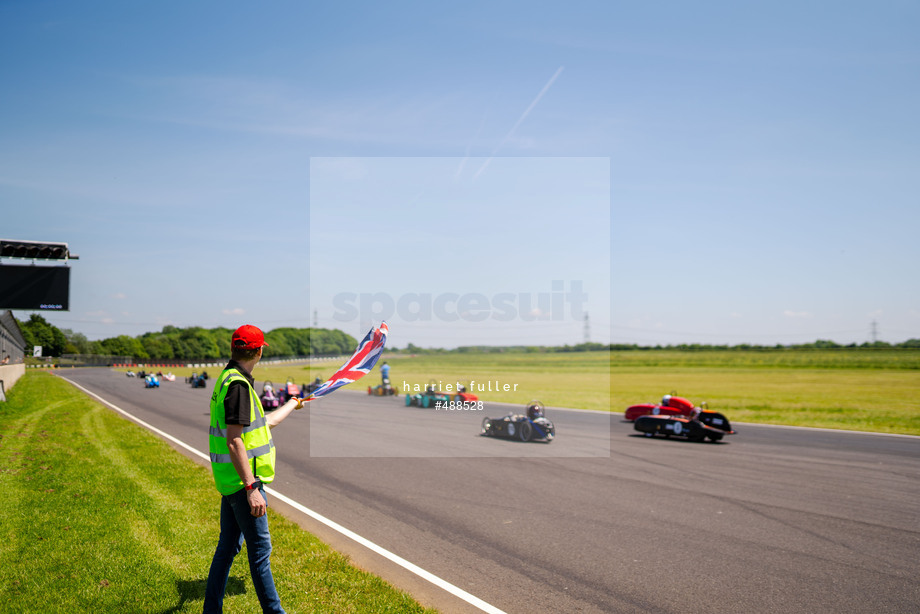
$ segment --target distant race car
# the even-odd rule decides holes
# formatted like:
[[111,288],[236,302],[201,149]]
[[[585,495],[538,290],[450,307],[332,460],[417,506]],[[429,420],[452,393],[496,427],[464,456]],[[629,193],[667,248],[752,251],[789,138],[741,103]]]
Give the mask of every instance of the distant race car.
[[439,407],[438,403],[446,403],[450,401],[450,397],[446,394],[438,390],[437,380],[432,379],[426,387],[425,391],[421,393],[411,394],[406,393],[405,402],[405,406],[412,406],[428,408],[429,407]]
[[479,400],[477,395],[474,394],[467,391],[466,385],[458,382],[456,391],[446,393],[450,400],[456,402],[474,402]]
[[129,370],[126,372],[126,376],[129,377],[136,377],[137,374],[133,371]]
[[281,386],[278,392],[281,404],[287,402],[291,397],[302,398],[301,390],[294,382],[293,378],[289,377],[284,385]]
[[[693,403],[686,398],[675,396],[671,393],[663,396],[661,404],[646,403],[634,405],[627,408],[624,414],[624,418],[628,421],[633,421],[637,418],[644,415],[666,415],[689,416],[694,408]],[[701,405],[705,409],[705,403]]]
[[266,381],[263,385],[262,392],[260,399],[264,411],[270,411],[276,409],[281,405],[281,401],[279,395],[275,392],[274,387],[271,381]]
[[186,378],[186,383],[190,384],[192,388],[206,388],[206,381],[207,377],[205,372],[201,376],[197,372],[193,372],[190,377]]
[[714,411],[704,410],[697,410],[695,418],[673,415],[647,415],[638,417],[634,423],[634,429],[643,433],[648,437],[663,435],[668,438],[672,436],[684,438],[691,441],[702,442],[708,438],[713,442],[720,441],[725,435],[737,433],[732,428],[728,419],[722,414]]
[[519,440],[523,442],[535,441],[552,442],[555,437],[555,428],[553,423],[544,416],[545,407],[540,401],[533,401],[526,406],[524,414],[510,414],[501,418],[484,418],[481,427],[481,435]]
[[162,376],[162,379],[168,381],[173,382],[176,380],[176,376],[170,372],[168,372]]
[[159,378],[155,375],[151,374],[145,375],[145,388],[160,388],[160,383]]
[[301,398],[306,398],[313,392],[320,387],[323,382],[323,380],[321,376],[314,378],[314,381],[309,384],[304,384],[301,389]]
[[383,383],[374,387],[368,385],[367,391],[368,395],[379,396],[390,396],[399,394],[398,388],[391,385],[390,381],[387,378]]

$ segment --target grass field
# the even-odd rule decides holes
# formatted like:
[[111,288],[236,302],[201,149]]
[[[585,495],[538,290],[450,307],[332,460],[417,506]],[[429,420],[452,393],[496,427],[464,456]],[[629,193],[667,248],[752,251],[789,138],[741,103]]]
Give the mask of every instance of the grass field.
[[899,371],[844,369],[777,369],[725,368],[714,371],[703,368],[669,368],[666,374],[646,368],[623,368],[615,370],[614,399],[630,399],[629,403],[660,401],[662,394],[674,391],[698,404],[705,400],[711,408],[726,414],[732,421],[845,429],[920,435],[920,373],[909,371]]
[[[471,354],[453,353],[386,357],[392,368],[391,381],[402,389],[404,384],[423,387],[430,380],[446,383],[458,380],[518,384],[517,392],[476,392],[485,400],[523,404],[536,398],[548,405],[621,412],[631,404],[659,401],[663,394],[675,392],[699,404],[704,401],[734,421],[860,430],[920,435],[920,350],[861,350],[680,352],[667,350],[569,353],[503,353]],[[257,367],[256,378],[283,381],[289,376],[299,383],[311,377],[309,367],[284,366],[280,367]],[[313,370],[328,377],[335,367],[331,366]],[[379,374],[376,370],[368,376],[371,384],[378,384]]]
[[[166,443],[77,391],[67,383],[44,372],[30,370],[8,394],[8,401],[0,404],[0,562],[0,612],[46,614],[50,612],[89,613],[108,612],[201,613],[205,583],[218,532],[219,499],[208,470],[172,450]],[[269,509],[273,546],[272,565],[277,586],[287,612],[430,612],[377,577],[352,567],[346,558]],[[227,612],[261,611],[249,576],[245,548],[234,563],[224,607]]]
[[[475,382],[476,392],[483,400],[524,404],[535,398],[547,405],[620,412],[630,405],[661,400],[662,395],[673,392],[725,413],[732,421],[860,430],[920,435],[920,350],[878,349],[813,350],[778,350],[748,351],[687,351],[665,350],[555,353],[453,353],[387,356],[394,386],[422,389],[431,380],[444,385]],[[301,385],[316,376],[329,376],[340,363],[335,362],[312,368],[301,365],[256,366],[255,379],[282,383],[289,377]],[[353,387],[362,389],[380,382],[377,369]],[[511,391],[494,391],[494,381],[512,387]],[[493,391],[479,391],[478,386],[493,382]],[[182,377],[191,369],[175,371]]]

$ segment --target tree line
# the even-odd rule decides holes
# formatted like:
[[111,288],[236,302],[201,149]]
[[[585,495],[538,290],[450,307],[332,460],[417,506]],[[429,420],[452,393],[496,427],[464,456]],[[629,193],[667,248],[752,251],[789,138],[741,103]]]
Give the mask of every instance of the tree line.
[[[44,356],[61,356],[67,354],[132,357],[136,360],[190,361],[221,360],[230,357],[230,342],[234,330],[221,327],[214,328],[165,326],[160,332],[148,332],[136,337],[121,335],[97,341],[90,341],[84,334],[67,329],[60,329],[49,323],[40,314],[32,314],[27,321],[17,321],[26,343],[27,355],[32,346],[42,346]],[[294,356],[351,354],[358,342],[355,338],[337,329],[302,328],[284,327],[265,332],[266,342],[270,345],[263,350],[264,358]]]
[[[97,341],[90,341],[81,333],[55,327],[38,314],[32,314],[27,321],[17,321],[25,339],[27,352],[33,346],[42,346],[44,356],[60,356],[66,354],[133,357],[140,360],[158,360],[196,361],[227,358],[230,353],[230,341],[233,330],[221,327],[209,329],[199,327],[180,328],[166,325],[160,332],[149,332],[137,337],[122,335]],[[819,340],[810,343],[768,346],[747,344],[729,345],[687,344],[643,346],[636,344],[605,344],[593,342],[558,346],[464,346],[453,349],[423,348],[410,343],[405,349],[388,348],[392,353],[419,354],[448,352],[465,353],[623,351],[674,350],[693,352],[720,350],[751,351],[867,348],[874,349],[920,349],[920,339],[910,339],[903,342],[893,344],[882,341],[843,345],[829,340]],[[284,327],[268,331],[265,338],[269,345],[263,352],[266,357],[350,354],[358,343],[355,338],[337,329],[301,328]]]

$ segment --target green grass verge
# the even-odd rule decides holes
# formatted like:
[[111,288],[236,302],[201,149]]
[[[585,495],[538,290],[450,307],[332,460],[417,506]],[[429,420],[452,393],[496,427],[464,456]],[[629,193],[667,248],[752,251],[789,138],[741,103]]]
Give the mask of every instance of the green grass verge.
[[[174,451],[167,444],[46,372],[30,371],[8,393],[8,401],[0,404],[0,564],[0,612],[45,614],[49,612],[138,612],[173,613],[201,612],[205,583],[218,532],[219,500],[208,470]],[[372,574],[354,568],[346,558],[270,509],[273,573],[285,608],[290,612],[432,612]],[[233,568],[224,606],[227,612],[261,611],[251,582],[245,551],[239,554]]]

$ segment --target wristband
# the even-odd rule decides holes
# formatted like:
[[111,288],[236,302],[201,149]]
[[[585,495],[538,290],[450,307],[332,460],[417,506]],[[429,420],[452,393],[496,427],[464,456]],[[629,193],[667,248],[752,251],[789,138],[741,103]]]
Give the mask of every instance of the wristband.
[[245,486],[245,490],[249,491],[257,489],[263,484],[260,480],[255,480],[251,485]]

